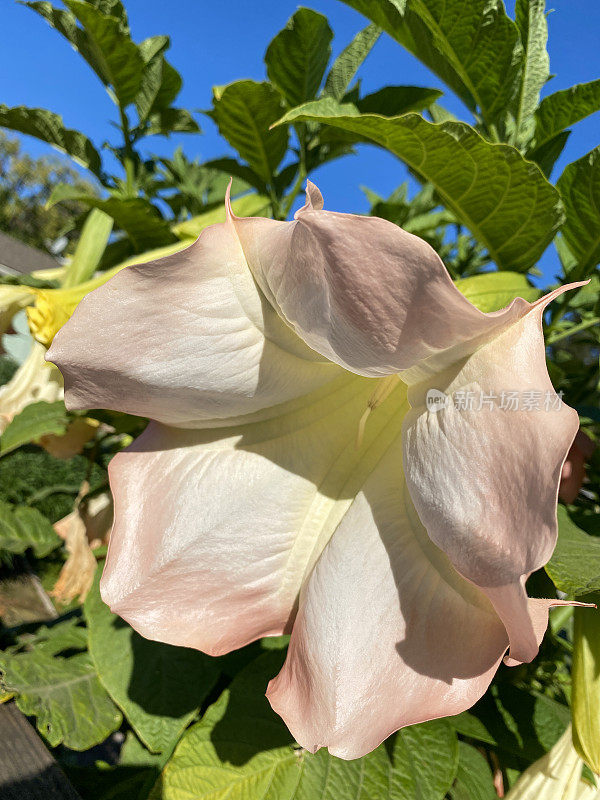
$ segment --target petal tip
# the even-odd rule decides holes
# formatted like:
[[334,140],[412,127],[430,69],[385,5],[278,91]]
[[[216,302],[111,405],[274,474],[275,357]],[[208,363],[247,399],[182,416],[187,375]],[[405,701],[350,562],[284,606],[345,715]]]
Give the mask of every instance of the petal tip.
[[304,205],[295,213],[294,218],[298,219],[299,215],[305,212],[322,210],[324,203],[323,197],[317,186],[309,180],[306,181],[306,200]]

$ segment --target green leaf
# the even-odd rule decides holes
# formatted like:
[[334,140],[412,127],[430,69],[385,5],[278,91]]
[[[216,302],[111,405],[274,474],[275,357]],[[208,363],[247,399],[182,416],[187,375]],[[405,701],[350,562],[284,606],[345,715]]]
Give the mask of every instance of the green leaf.
[[71,261],[67,268],[66,276],[63,282],[63,287],[68,288],[84,282],[92,277],[99,264],[111,234],[114,219],[99,209],[95,208],[90,211],[82,228],[81,234]]
[[118,227],[126,232],[137,252],[141,252],[168,244],[175,241],[175,237],[171,231],[169,224],[154,205],[142,197],[124,199],[115,197],[104,199],[89,195],[81,195],[77,188],[67,184],[58,184],[53,190],[45,206],[49,207],[64,200],[78,201],[91,207],[99,209],[112,218]]
[[236,177],[245,182],[250,186],[256,188],[259,193],[266,193],[267,189],[265,183],[252,169],[245,165],[239,163],[236,159],[230,158],[221,158],[205,162],[204,166],[209,170],[213,169],[223,173],[229,177]]
[[544,98],[541,102],[535,114],[536,121],[534,145],[529,157],[535,158],[537,152],[541,147],[567,128],[600,109],[600,79],[586,83],[575,85],[568,89],[559,91]]
[[439,98],[442,94],[439,90],[412,86],[387,86],[382,89],[359,99],[355,105],[361,114],[378,114],[384,116],[398,116],[413,111],[418,111],[427,108]]
[[391,786],[390,797],[400,800],[414,800],[414,798],[425,798],[433,800],[442,800],[451,786],[457,773],[459,756],[458,742],[450,723],[444,719],[400,729],[393,740]]
[[198,124],[194,119],[188,110],[176,108],[167,108],[160,111],[152,113],[149,118],[149,125],[144,135],[160,135],[167,136],[172,133],[201,133],[200,128]]
[[485,757],[475,748],[461,741],[459,745],[459,761],[456,781],[450,792],[451,800],[497,800],[498,796],[495,789],[491,770]]
[[484,312],[490,312],[498,310],[506,306],[518,296],[533,303],[540,295],[540,291],[531,285],[525,275],[506,271],[494,271],[456,280],[455,284],[471,303]]
[[48,519],[36,509],[25,506],[15,506],[0,500],[0,551],[6,551],[11,553],[20,554],[31,548],[36,558],[43,558],[62,544],[62,540],[58,537]]
[[141,87],[144,67],[144,63],[138,48],[128,35],[123,32],[119,19],[111,16],[107,16],[99,9],[82,0],[64,0],[65,4],[82,25],[87,36],[89,49],[93,54],[93,61],[91,65],[105,85],[112,87],[118,102],[123,107],[133,102]]
[[0,457],[23,445],[36,440],[44,435],[50,434],[61,435],[65,433],[69,421],[66,412],[64,401],[58,401],[51,403],[41,401],[27,406],[18,414],[12,420],[6,428],[0,438]]
[[552,557],[545,567],[546,571],[558,589],[564,592],[570,597],[575,598],[594,591],[600,591],[600,537],[592,536],[586,533],[574,523],[564,506],[559,505],[557,514],[559,527],[558,541]]
[[472,713],[468,712],[461,712],[463,713],[447,718],[448,722],[454,727],[457,732],[464,736],[484,743],[493,745],[497,744],[496,740],[490,733],[482,721]]
[[531,160],[536,162],[546,177],[549,179],[555,164],[562,152],[570,135],[571,131],[563,131],[552,138],[543,144],[533,152],[529,152],[526,157]]
[[151,113],[165,111],[174,101],[182,87],[182,79],[178,72],[165,60],[164,53],[169,45],[169,38],[165,36],[154,36],[143,41],[138,47],[144,62],[144,66],[140,89],[135,99],[136,108],[141,124],[145,121]]
[[[173,225],[172,230],[179,237],[183,239],[195,239],[207,226],[215,224],[225,222],[225,210],[223,202],[217,207],[183,222]],[[270,199],[266,197],[252,193],[231,202],[234,214],[241,217],[267,215],[270,208]]]
[[299,8],[289,20],[285,28],[276,35],[268,47],[265,56],[265,62],[269,79],[282,93],[291,108],[314,98],[319,88],[331,54],[330,44],[333,36],[326,17],[308,8]]
[[259,83],[249,80],[243,80],[231,84],[215,94],[213,102],[214,106],[211,115],[217,124],[220,132],[263,181],[270,182],[287,149],[288,131],[283,126],[271,131],[270,126],[281,117],[284,110],[282,98],[278,91],[267,82]]
[[[593,772],[600,773],[600,613],[597,608],[575,608],[574,613],[574,625],[572,679],[572,708],[573,742],[576,750]],[[600,595],[596,593],[585,598],[591,602],[600,603]]]
[[567,166],[557,183],[566,210],[567,216],[562,232],[571,252],[578,261],[577,267],[569,273],[569,279],[574,280],[586,277],[600,261],[600,145],[581,158]]
[[[108,0],[104,2],[90,3],[80,0],[64,0],[69,10],[54,7],[48,0],[26,0],[23,4],[40,14],[49,24],[65,37],[87,62],[106,87],[112,87],[119,103],[124,106],[133,101],[141,86],[144,63],[141,53],[130,37],[129,30],[123,8],[121,3],[112,3]],[[106,11],[112,12],[107,16]]]
[[347,761],[332,757],[324,749],[313,755],[294,746],[292,738],[281,720],[271,709],[264,695],[267,682],[281,667],[284,654],[271,651],[257,659],[239,673],[230,686],[207,711],[201,721],[187,731],[151,793],[152,800],[187,800],[192,797],[209,797],[213,800],[267,797],[271,800],[346,800],[413,800],[418,797],[428,800],[442,800],[456,773],[458,752],[456,736],[444,720],[404,729],[401,734],[363,758]]
[[101,158],[91,141],[83,134],[75,130],[64,128],[62,117],[48,110],[36,108],[28,108],[23,106],[11,107],[0,105],[0,126],[25,134],[30,135],[50,144],[60,151],[65,153],[78,163],[97,175],[101,174]]
[[171,751],[184,730],[197,713],[200,705],[215,683],[219,669],[217,660],[195,650],[163,644],[143,638],[126,623],[111,612],[101,599],[99,589],[99,575],[97,570],[93,586],[85,601],[85,614],[89,631],[89,650],[102,684],[122,711],[140,739],[153,752]]
[[377,25],[371,24],[359,32],[335,60],[326,78],[323,95],[332,97],[337,100],[341,101],[358,70],[378,40],[382,31]]
[[503,3],[498,0],[477,0],[467,3],[461,0],[343,0],[349,5],[365,15],[416,56],[443,80],[467,105],[472,111],[479,110],[488,127],[503,113],[515,93],[519,81],[521,48],[517,26],[505,13]]
[[529,140],[533,132],[533,115],[538,105],[540,92],[549,77],[549,58],[546,47],[548,35],[545,7],[545,0],[517,0],[515,10],[516,21],[519,31],[523,48],[521,80],[517,95],[512,105],[516,128],[516,139],[518,143]]
[[360,115],[348,104],[341,106],[329,98],[297,108],[287,113],[280,122],[285,124],[298,120],[310,120],[352,131],[389,150],[400,158],[423,179],[432,183],[444,203],[488,250],[491,257],[500,268],[524,271],[534,265],[554,236],[563,218],[559,194],[545,178],[536,165],[525,160],[517,150],[509,145],[490,144],[465,123],[453,122],[433,124],[416,114],[387,118],[374,115]]
[[86,750],[104,741],[122,722],[121,714],[100,684],[88,653],[80,653],[64,658],[35,648],[30,652],[11,654],[0,654],[0,669],[2,673],[2,684],[6,690],[17,694],[16,702],[21,711],[28,716],[35,716],[38,729],[52,747],[62,744],[74,750]]

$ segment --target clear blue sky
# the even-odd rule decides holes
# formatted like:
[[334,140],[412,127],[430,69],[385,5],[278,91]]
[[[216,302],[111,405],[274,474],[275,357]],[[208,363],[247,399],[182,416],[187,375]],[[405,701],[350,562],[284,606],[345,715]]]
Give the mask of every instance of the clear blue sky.
[[[169,58],[185,80],[178,104],[191,109],[209,108],[212,86],[243,78],[264,79],[263,53],[274,34],[281,29],[299,4],[291,0],[125,0],[134,39],[138,42],[149,35],[169,34],[172,43]],[[0,103],[45,107],[62,114],[66,125],[83,131],[97,144],[114,135],[109,120],[116,118],[115,108],[97,78],[65,41],[32,11],[11,0],[2,0],[2,50],[0,56]],[[595,0],[556,0],[547,4],[555,10],[549,15],[551,72],[556,74],[544,91],[548,93],[600,77],[600,3]],[[358,153],[323,167],[313,176],[324,193],[326,204],[330,209],[360,212],[368,205],[359,187],[365,185],[385,196],[406,178],[401,162],[373,146],[362,146]],[[445,88],[441,82],[385,34],[360,70],[364,93],[389,84],[411,84]],[[188,156],[209,159],[229,152],[210,118],[199,118],[205,135],[149,139],[149,151],[167,155],[180,143]],[[328,16],[334,32],[334,57],[366,22],[364,18],[338,0],[306,0],[304,4]],[[554,180],[565,165],[600,144],[600,114],[581,122],[574,130],[554,174]],[[551,247],[539,266],[549,278],[555,270],[556,259]],[[441,101],[460,117],[469,120],[468,112],[449,94]],[[51,149],[27,137],[24,142],[28,151],[37,155]],[[509,13],[515,2],[508,2]]]

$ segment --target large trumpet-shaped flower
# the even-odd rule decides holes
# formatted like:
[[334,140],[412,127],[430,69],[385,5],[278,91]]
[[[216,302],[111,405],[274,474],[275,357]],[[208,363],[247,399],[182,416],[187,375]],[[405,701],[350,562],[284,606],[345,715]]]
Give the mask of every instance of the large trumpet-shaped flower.
[[[106,407],[152,418],[146,432],[110,464],[116,517],[101,589],[107,603],[146,637],[219,655],[264,636],[292,632],[286,664],[268,688],[268,698],[301,745],[312,751],[323,746],[344,759],[364,755],[400,726],[457,713],[473,704],[485,691],[506,651],[509,664],[534,658],[554,600],[527,599],[525,579],[549,559],[556,540],[556,496],[563,461],[578,428],[576,412],[557,401],[546,370],[541,324],[544,308],[563,288],[532,304],[520,299],[501,311],[484,315],[459,294],[436,253],[422,240],[381,219],[323,211],[319,190],[309,183],[306,204],[291,222],[235,217],[229,208],[227,222],[207,228],[196,242],[181,253],[127,269],[84,298],[54,342],[48,357],[62,369],[70,408]],[[553,402],[516,410],[502,406],[503,391],[547,397]],[[482,401],[428,408],[426,398],[431,388],[455,398],[472,392]]]

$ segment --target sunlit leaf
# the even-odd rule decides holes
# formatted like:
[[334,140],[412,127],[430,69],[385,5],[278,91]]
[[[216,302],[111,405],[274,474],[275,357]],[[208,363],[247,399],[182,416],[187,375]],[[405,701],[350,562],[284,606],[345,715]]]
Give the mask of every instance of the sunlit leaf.
[[16,704],[25,715],[36,717],[37,728],[53,748],[61,743],[73,750],[86,750],[104,741],[122,722],[121,714],[99,682],[95,669],[87,653],[78,653],[67,658],[57,656],[35,647],[32,651],[14,654],[0,654],[0,668],[4,690],[16,693]]
[[101,171],[101,158],[91,141],[82,133],[64,127],[62,117],[48,110],[21,106],[11,108],[0,104],[0,126],[34,137],[50,144],[57,149],[67,154],[77,162],[98,176]]
[[36,558],[43,558],[58,547],[62,542],[55,532],[49,521],[36,509],[25,506],[14,506],[0,500],[0,551],[4,551],[17,554],[24,553],[27,549],[31,549]]
[[381,34],[381,30],[376,24],[370,24],[358,33],[334,61],[326,79],[323,92],[323,96],[330,96],[339,101],[342,99],[358,70],[374,46]]
[[515,18],[519,31],[523,48],[521,79],[517,94],[511,107],[514,112],[516,128],[516,138],[518,142],[525,140],[533,133],[533,114],[539,103],[539,94],[549,77],[549,58],[546,47],[548,35],[545,6],[545,0],[517,0],[515,8]]
[[367,756],[351,761],[339,760],[321,749],[315,756],[295,747],[291,736],[280,719],[270,708],[264,694],[267,682],[280,668],[284,654],[272,651],[255,660],[238,675],[231,685],[207,711],[201,721],[187,731],[150,795],[153,800],[187,800],[192,797],[209,797],[213,800],[252,800],[267,797],[271,800],[386,800],[443,799],[456,775],[458,756],[456,735],[448,723],[441,721],[406,728]]
[[137,47],[128,35],[123,32],[118,18],[106,15],[99,9],[84,0],[64,0],[65,4],[82,25],[87,36],[89,48],[93,54],[94,62],[90,64],[104,83],[112,88],[120,105],[125,106],[132,102],[140,90],[144,65],[143,60]]
[[63,288],[69,288],[85,281],[92,277],[101,259],[111,234],[113,225],[113,219],[98,208],[94,208],[90,212],[84,224],[73,256],[68,266],[65,278],[63,282]]
[[514,95],[519,81],[521,48],[517,26],[506,14],[502,3],[495,0],[477,0],[468,3],[459,0],[343,0],[349,5],[362,13],[378,25],[430,68],[474,111],[478,108],[488,125],[504,112],[508,103]]
[[498,271],[479,274],[454,281],[457,287],[476,307],[485,312],[491,312],[506,307],[516,296],[532,302],[539,298],[541,292],[532,286],[525,275],[507,271]]
[[543,145],[547,143],[559,133],[600,109],[600,79],[586,83],[574,85],[568,89],[556,92],[544,98],[535,113],[536,120],[534,146],[534,150],[531,156],[537,160],[536,154]]
[[600,591],[600,537],[592,536],[586,533],[573,521],[564,506],[559,505],[558,510],[559,535],[556,547],[552,556],[545,569],[557,587],[571,597],[578,597],[594,591]]
[[589,272],[600,262],[600,147],[596,147],[589,153],[566,167],[557,184],[565,206],[567,217],[562,229],[562,233],[572,253],[578,261],[577,268],[570,273],[571,280],[576,280],[580,277],[587,277]]
[[492,259],[502,268],[523,271],[534,265],[554,236],[563,218],[559,193],[544,177],[537,166],[525,160],[514,147],[490,144],[465,123],[453,122],[434,124],[415,114],[386,118],[370,114],[360,115],[350,104],[339,105],[329,98],[302,106],[287,113],[280,122],[288,123],[298,120],[312,120],[356,133],[397,155],[423,179],[432,183],[444,203],[488,250]]
[[231,144],[262,180],[270,182],[287,149],[288,133],[286,128],[281,127],[270,131],[270,126],[281,117],[284,110],[282,98],[279,92],[267,82],[259,83],[249,80],[243,80],[231,84],[215,94],[214,101],[214,108],[211,114],[224,138]]
[[321,14],[307,8],[299,8],[290,19],[284,29],[277,34],[268,47],[265,56],[268,77],[273,84],[279,88],[291,108],[314,98],[319,88],[331,54],[330,44],[333,35],[326,18]]
[[62,435],[66,430],[69,421],[66,412],[64,401],[58,401],[51,403],[40,401],[26,406],[22,411],[13,418],[0,437],[0,457],[23,445],[27,444],[46,434]]

